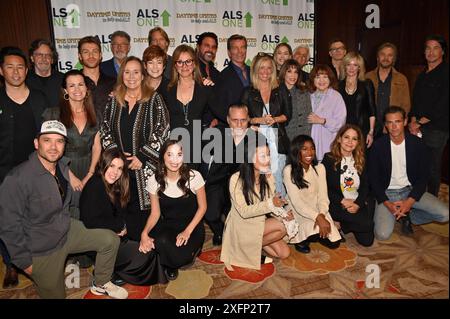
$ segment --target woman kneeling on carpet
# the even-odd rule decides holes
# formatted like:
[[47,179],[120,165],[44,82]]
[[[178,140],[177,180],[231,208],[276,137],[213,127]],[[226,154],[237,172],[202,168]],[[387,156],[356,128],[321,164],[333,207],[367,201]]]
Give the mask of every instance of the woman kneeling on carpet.
[[353,232],[355,237],[359,244],[367,247],[372,245],[374,240],[374,229],[373,214],[370,214],[367,204],[369,189],[368,179],[366,171],[365,152],[364,146],[365,142],[362,132],[358,126],[351,124],[346,124],[340,129],[331,145],[331,152],[326,153],[322,162],[326,169],[328,190],[328,194],[330,201],[330,213],[333,219],[340,227],[343,233]]
[[115,264],[115,270],[112,281],[116,284],[120,285],[126,282],[136,285],[150,285],[162,283],[167,283],[164,273],[164,270],[160,264],[158,255],[154,253],[146,254],[139,252],[139,243],[128,238],[125,217],[130,196],[129,189],[129,179],[126,156],[118,149],[114,148],[103,152],[97,168],[97,173],[88,181],[83,190],[80,200],[80,218],[83,222],[86,228],[102,228],[109,229],[118,235],[121,240]]
[[[261,263],[266,263],[266,257],[261,255],[261,249],[272,257],[283,259],[287,258],[291,252],[283,239],[287,232],[283,222],[269,215],[282,208],[287,202],[275,192],[275,180],[270,171],[270,152],[267,144],[258,144],[254,143],[252,148],[250,144],[244,158],[244,162],[240,167],[240,171],[231,176],[229,187],[232,206],[225,222],[221,255],[221,260],[229,270],[233,270],[232,265],[252,269],[261,269]],[[285,219],[293,221],[292,213]]]
[[338,248],[340,243],[341,236],[333,221],[329,212],[329,201],[327,193],[326,171],[323,165],[317,163],[314,140],[309,136],[305,135],[299,135],[292,140],[290,149],[289,160],[290,164],[286,166],[283,173],[284,177],[284,184],[287,190],[287,198],[290,205],[293,209],[295,218],[300,226],[299,231],[296,237],[289,242],[295,243],[296,250],[303,253],[310,253],[309,243],[317,241],[323,245],[331,249]]
[[175,280],[178,275],[178,269],[193,263],[200,252],[204,241],[205,233],[202,219],[206,211],[206,195],[203,178],[199,172],[191,169],[183,162],[183,152],[181,142],[169,139],[163,145],[160,152],[160,161],[154,175],[150,178],[147,187],[151,200],[151,212],[141,236],[139,251],[146,253],[156,251],[160,258],[162,264],[165,268],[165,273],[168,280]]

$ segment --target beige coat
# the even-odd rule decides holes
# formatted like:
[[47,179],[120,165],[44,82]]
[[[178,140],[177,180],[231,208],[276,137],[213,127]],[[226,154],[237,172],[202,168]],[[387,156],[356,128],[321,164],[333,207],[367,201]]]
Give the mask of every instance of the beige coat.
[[271,174],[268,179],[270,190],[269,196],[263,201],[257,202],[252,205],[247,205],[242,189],[242,184],[239,180],[239,171],[231,176],[229,188],[232,206],[225,222],[225,226],[223,236],[221,256],[220,259],[230,271],[233,269],[230,265],[259,270],[261,267],[261,258],[262,242],[265,225],[266,215],[271,213],[271,203],[274,193],[275,184],[273,176]]
[[319,227],[315,225],[315,221],[319,213],[324,214],[326,219],[331,225],[331,232],[328,238],[332,243],[341,239],[338,229],[335,226],[331,216],[328,210],[329,206],[329,202],[327,190],[326,175],[325,167],[321,164],[316,166],[317,175],[311,166],[306,173],[304,170],[304,179],[309,182],[309,187],[301,189],[294,184],[291,179],[291,165],[287,165],[283,172],[283,179],[287,192],[287,199],[289,204],[293,209],[295,218],[299,225],[299,231],[296,237],[290,240],[290,243],[298,243],[306,239],[310,236],[319,233]]
[[[411,108],[411,104],[409,87],[407,78],[403,74],[399,72],[394,68],[392,68],[392,76],[390,98],[390,106],[398,106],[404,109],[408,115]],[[375,103],[377,98],[377,93],[379,81],[378,80],[378,66],[377,68],[367,73],[366,74],[366,78],[371,80],[374,85],[375,93]]]

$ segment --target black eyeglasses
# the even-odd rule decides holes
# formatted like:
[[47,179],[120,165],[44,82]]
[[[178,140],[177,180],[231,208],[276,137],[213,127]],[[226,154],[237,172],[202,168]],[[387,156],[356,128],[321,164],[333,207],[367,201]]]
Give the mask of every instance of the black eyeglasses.
[[65,194],[65,192],[61,185],[59,180],[57,176],[55,175],[53,175],[54,178],[57,184],[59,192],[61,197],[64,198]]
[[194,60],[193,59],[189,59],[184,61],[180,60],[177,60],[176,63],[177,66],[182,67],[183,65],[183,64],[187,66],[191,66],[193,64]]

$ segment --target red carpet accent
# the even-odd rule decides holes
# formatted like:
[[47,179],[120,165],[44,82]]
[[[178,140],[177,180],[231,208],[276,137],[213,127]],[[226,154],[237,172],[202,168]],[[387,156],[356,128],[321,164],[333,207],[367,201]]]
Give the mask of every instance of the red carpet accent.
[[[127,290],[129,294],[128,299],[146,299],[150,296],[152,288],[151,286],[137,286],[129,284],[125,284],[123,287]],[[92,294],[89,289],[83,299],[113,299],[109,297],[101,295],[100,296]]]
[[219,249],[215,250],[213,250],[203,251],[197,258],[201,261],[208,264],[222,264],[222,262],[220,260],[220,256],[221,250]]
[[274,263],[265,264],[261,265],[261,269],[257,270],[245,268],[238,267],[233,265],[234,271],[230,271],[226,268],[224,268],[224,272],[230,279],[234,280],[238,280],[245,281],[251,283],[255,283],[260,282],[273,275],[275,271]]

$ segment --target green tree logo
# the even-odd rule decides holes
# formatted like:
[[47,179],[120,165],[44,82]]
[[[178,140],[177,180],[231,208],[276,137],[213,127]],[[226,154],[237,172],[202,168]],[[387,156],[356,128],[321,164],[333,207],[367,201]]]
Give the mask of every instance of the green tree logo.
[[69,28],[80,28],[80,16],[81,18],[80,10],[78,6],[74,4],[70,4],[66,7],[66,11],[68,12],[68,15],[66,19],[66,26]]
[[251,12],[247,12],[244,16],[246,28],[251,28],[252,26],[252,22],[253,16],[249,13]]
[[170,14],[167,10],[164,10],[161,15],[161,16],[163,19],[163,25],[164,27],[168,27],[170,23],[169,19],[171,15]]

